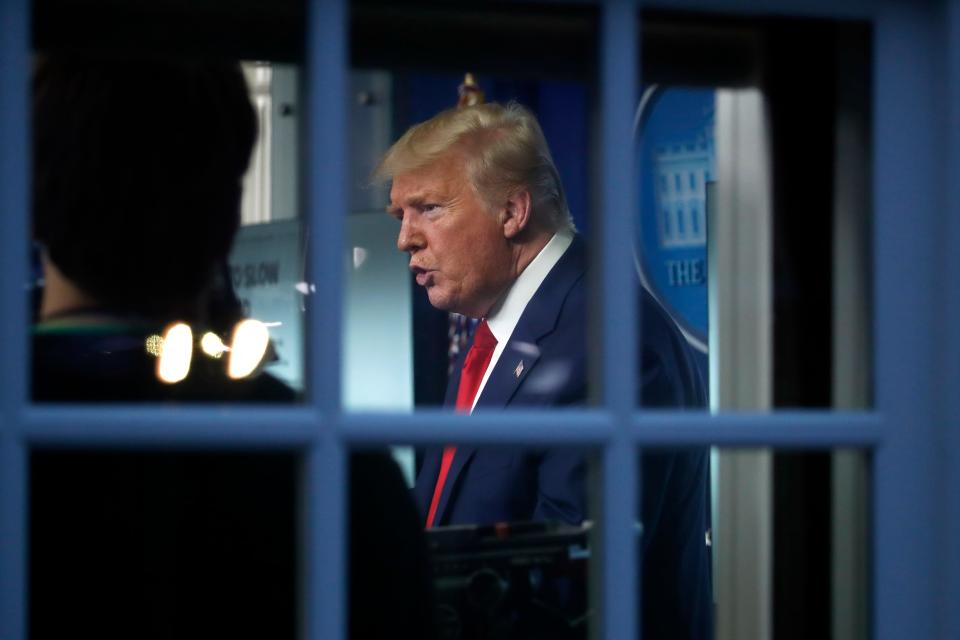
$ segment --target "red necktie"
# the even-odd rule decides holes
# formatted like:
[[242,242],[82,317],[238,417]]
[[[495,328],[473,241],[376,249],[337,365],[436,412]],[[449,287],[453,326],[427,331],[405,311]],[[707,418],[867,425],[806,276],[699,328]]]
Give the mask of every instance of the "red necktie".
[[[473,344],[465,359],[460,378],[456,402],[456,408],[458,412],[471,413],[473,402],[498,342],[489,329],[485,319],[478,326],[475,333]],[[456,451],[456,446],[450,445],[444,448],[440,470],[431,502],[426,523],[427,528],[432,527],[444,485]]]

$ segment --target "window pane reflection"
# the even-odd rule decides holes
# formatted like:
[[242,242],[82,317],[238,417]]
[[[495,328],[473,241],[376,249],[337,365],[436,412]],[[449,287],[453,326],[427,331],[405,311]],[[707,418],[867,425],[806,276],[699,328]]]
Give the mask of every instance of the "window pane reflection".
[[[586,359],[582,348],[572,349],[573,356],[560,363],[540,340],[561,339],[550,334],[554,320],[532,318],[541,302],[520,293],[561,276],[553,267],[571,262],[565,291],[577,291],[562,310],[569,315],[576,314],[581,336],[564,338],[568,344],[586,343],[587,279],[573,287],[588,262],[583,249],[589,232],[588,164],[583,162],[589,136],[588,83],[543,79],[517,80],[503,74],[470,75],[429,72],[355,70],[352,75],[351,126],[351,174],[368,189],[352,188],[346,252],[348,303],[345,318],[345,403],[349,409],[403,409],[454,404],[448,392],[448,380],[456,376],[481,319],[487,318],[498,343],[494,357],[497,366],[508,367],[488,388],[537,375],[544,399],[552,387],[559,396],[565,387],[578,389],[567,393],[560,403],[586,402]],[[459,220],[450,236],[437,237],[424,224],[409,230],[382,212],[409,191],[413,157],[395,157],[378,180],[374,174],[388,150],[406,130],[456,106],[459,94],[487,102],[485,106],[466,108],[491,114],[502,107],[502,127],[527,107],[549,145],[537,152],[552,159],[542,170],[553,186],[553,195],[537,194],[534,220],[515,237],[501,239],[503,256],[493,260],[490,242],[485,244],[474,222]],[[470,193],[482,187],[484,204],[495,196],[490,187],[465,183]],[[434,165],[438,172],[462,161],[458,154]],[[456,298],[446,299],[447,280],[458,283]],[[466,166],[450,175],[469,176],[473,170]],[[502,391],[500,406],[509,403],[510,392]],[[555,309],[549,312],[556,317],[562,298],[557,292]],[[469,297],[483,290],[479,306]],[[413,191],[430,186],[422,180]],[[486,395],[477,404],[490,406]],[[503,107],[513,102],[524,106]]]
[[[587,468],[591,460],[590,451],[567,448],[462,447],[472,462],[469,466],[456,465],[440,484],[442,497],[429,527],[432,497],[437,488],[440,447],[419,449],[417,476],[431,478],[408,494],[399,471],[383,452],[357,451],[351,458],[351,637],[378,637],[385,635],[469,639],[501,638],[552,639],[586,639],[596,620],[588,600],[591,532],[587,499]],[[538,487],[530,477],[546,458],[552,475]],[[382,615],[369,616],[370,602],[381,602]]]
[[[817,451],[670,449],[642,449],[642,477],[638,480],[639,552],[643,565],[642,608],[646,637],[740,638],[769,636],[866,638],[869,585],[870,513],[870,454],[855,450]],[[511,522],[511,511],[497,511],[511,501],[524,502],[526,484],[518,477],[534,449],[484,447],[475,451],[479,466],[455,470],[454,485],[426,537],[436,623],[440,637],[484,637],[493,627],[509,638],[523,627],[522,637],[585,637],[596,617],[580,618],[589,578],[589,559],[594,559],[595,532],[604,522],[592,522],[600,487],[582,486],[589,496],[585,522],[569,521],[558,511],[534,524]],[[425,491],[413,492],[413,505],[404,502],[404,518],[374,521],[380,527],[398,526],[388,544],[411,544],[425,524],[435,484],[442,446],[431,453],[421,451],[419,473],[432,476]],[[597,477],[591,449],[552,451],[576,456],[587,462],[587,477]],[[354,479],[362,488],[369,492],[369,479]],[[390,472],[393,484],[402,482],[396,470]],[[553,579],[566,586],[547,589]],[[533,608],[525,607],[527,597],[537,601]],[[491,467],[512,459],[512,466]],[[374,572],[365,579],[381,580]],[[401,583],[415,589],[413,580]],[[567,600],[548,600],[566,594]],[[598,611],[595,602],[587,610]]]
[[[788,407],[865,407],[870,405],[870,280],[869,263],[870,29],[865,24],[795,19],[759,19],[742,23],[706,22],[696,15],[652,13],[644,16],[643,89],[636,116],[637,163],[640,192],[638,269],[647,288],[669,310],[708,369],[713,410],[743,410]],[[817,55],[798,62],[791,52],[810,40],[824,42]]]
[[301,560],[297,545],[298,461],[296,455],[276,453],[219,453],[207,452],[81,451],[38,449],[30,455],[29,556],[29,621],[32,637],[136,637],[140,638],[233,637],[295,638],[298,618],[297,577]]
[[722,450],[715,450],[712,459],[712,542],[717,638],[764,637],[838,637],[859,639],[868,637],[868,612],[871,538],[870,454],[853,450],[818,451]]
[[35,307],[33,397],[39,401],[203,401],[292,402],[303,393],[303,311],[309,287],[304,281],[304,252],[297,199],[297,124],[291,120],[298,76],[293,68],[260,63],[235,64],[139,54],[72,53],[38,52],[34,66],[33,173]]

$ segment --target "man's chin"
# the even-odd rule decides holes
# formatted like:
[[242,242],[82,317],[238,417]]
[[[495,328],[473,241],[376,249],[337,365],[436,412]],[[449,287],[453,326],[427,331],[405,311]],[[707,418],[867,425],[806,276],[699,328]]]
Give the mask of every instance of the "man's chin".
[[455,312],[454,306],[451,300],[434,286],[434,287],[427,287],[427,294],[430,304],[435,308],[442,311],[451,312]]
[[429,287],[427,291],[428,298],[432,306],[438,310],[450,313],[457,313],[472,317],[470,311],[462,308],[462,305],[448,295],[441,291],[437,291],[437,287]]

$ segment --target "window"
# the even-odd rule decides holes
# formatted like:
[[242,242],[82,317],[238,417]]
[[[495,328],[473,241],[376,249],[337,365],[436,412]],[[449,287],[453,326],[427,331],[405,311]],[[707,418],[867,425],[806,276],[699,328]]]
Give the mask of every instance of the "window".
[[[752,11],[871,21],[877,37],[870,63],[874,84],[871,197],[869,287],[876,292],[865,321],[875,329],[865,344],[874,364],[872,402],[825,411],[829,403],[768,413],[694,415],[633,411],[632,364],[614,356],[634,340],[633,310],[622,292],[630,289],[632,217],[636,210],[631,153],[623,141],[631,138],[636,79],[637,22],[632,4],[613,1],[602,4],[600,74],[596,95],[601,129],[599,186],[605,222],[597,237],[601,269],[600,334],[602,401],[596,411],[563,415],[507,415],[482,422],[487,441],[575,441],[599,447],[604,519],[596,565],[604,598],[598,609],[605,638],[630,637],[636,627],[635,521],[629,488],[636,471],[635,447],[665,445],[779,446],[812,450],[851,447],[872,451],[874,515],[872,630],[877,638],[954,637],[960,616],[949,604],[960,598],[960,574],[949,545],[958,532],[960,510],[953,500],[937,506],[932,496],[947,495],[956,487],[960,436],[946,426],[960,421],[960,408],[945,382],[960,379],[956,273],[960,257],[948,248],[960,242],[960,213],[949,176],[957,174],[955,104],[941,98],[957,94],[957,77],[947,50],[960,41],[960,24],[954,7],[915,6],[905,0],[881,6],[755,2]],[[447,415],[346,415],[341,408],[342,249],[345,232],[347,146],[343,95],[347,82],[349,34],[345,2],[311,3],[305,21],[276,18],[281,25],[306,24],[307,134],[305,138],[311,273],[329,313],[312,313],[306,372],[311,393],[306,405],[277,408],[40,407],[28,402],[27,302],[22,290],[27,278],[29,113],[30,7],[25,0],[3,4],[4,39],[0,40],[0,140],[0,207],[3,211],[5,270],[3,276],[0,354],[5,365],[0,422],[0,636],[26,639],[26,505],[29,452],[38,445],[77,446],[264,448],[297,452],[303,459],[303,631],[308,638],[343,638],[346,451],[366,444],[456,437],[458,423]],[[703,9],[743,11],[743,2],[718,2]],[[360,20],[372,10],[367,2],[350,9]],[[857,146],[856,131],[842,144]],[[781,399],[796,407],[786,389]]]

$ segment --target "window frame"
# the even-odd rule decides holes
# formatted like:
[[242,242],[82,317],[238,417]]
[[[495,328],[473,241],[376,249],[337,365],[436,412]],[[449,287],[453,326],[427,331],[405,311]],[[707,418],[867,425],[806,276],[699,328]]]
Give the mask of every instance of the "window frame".
[[[870,20],[874,27],[872,189],[874,409],[860,412],[788,411],[765,414],[690,414],[637,411],[634,405],[635,362],[613,356],[634,350],[638,333],[636,311],[625,292],[634,288],[630,239],[637,201],[630,144],[638,83],[638,5],[630,0],[603,1],[600,44],[602,147],[600,266],[602,409],[559,413],[532,411],[470,418],[475,442],[581,444],[600,448],[603,483],[599,545],[602,638],[637,637],[635,528],[639,446],[700,445],[814,448],[857,447],[873,454],[872,626],[875,638],[960,636],[960,609],[949,605],[960,597],[960,556],[952,542],[960,527],[960,395],[948,390],[960,378],[960,251],[960,180],[960,132],[949,124],[960,121],[960,0],[947,0],[916,6],[907,0],[843,3],[826,0],[660,0],[658,7],[752,14],[761,12]],[[309,317],[307,372],[311,394],[307,405],[283,408],[30,406],[27,391],[29,360],[27,283],[30,149],[30,1],[8,0],[0,4],[0,207],[0,233],[5,265],[0,277],[0,361],[5,364],[0,393],[0,638],[27,638],[28,452],[36,444],[169,446],[266,447],[303,452],[303,638],[345,637],[346,454],[352,446],[394,442],[436,442],[459,433],[461,417],[439,411],[418,412],[416,416],[345,414],[340,405],[342,267],[339,260],[347,202],[345,169],[348,7],[345,0],[316,0],[308,4],[308,215],[311,252],[310,272],[327,307]]]

